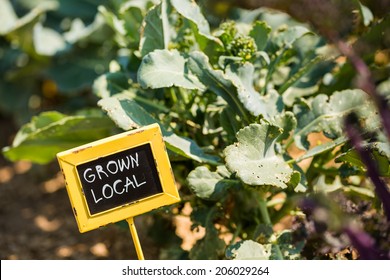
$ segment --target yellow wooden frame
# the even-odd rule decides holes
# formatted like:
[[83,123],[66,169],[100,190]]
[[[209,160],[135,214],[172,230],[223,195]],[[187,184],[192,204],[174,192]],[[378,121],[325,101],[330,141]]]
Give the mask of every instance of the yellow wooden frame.
[[[159,207],[176,203],[180,201],[180,199],[167,153],[159,125],[153,124],[142,128],[126,132],[58,153],[57,156],[62,172],[64,176],[67,190],[72,207],[78,226],[80,232],[85,232],[103,226],[143,214]],[[76,166],[96,159],[100,157],[118,153],[124,150],[142,145],[148,143],[150,144],[162,188],[162,192],[125,205],[120,206],[92,215],[90,215],[85,197],[82,190],[82,186],[77,171]]]

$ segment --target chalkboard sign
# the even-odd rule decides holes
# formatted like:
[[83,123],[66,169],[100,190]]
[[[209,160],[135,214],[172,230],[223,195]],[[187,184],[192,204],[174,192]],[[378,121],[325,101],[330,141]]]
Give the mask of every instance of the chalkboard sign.
[[149,144],[145,144],[140,146],[133,148],[88,162],[77,166],[77,170],[90,213],[92,215],[148,197],[162,192],[162,188],[159,179],[152,152]]
[[83,232],[147,212],[153,209],[180,201],[166,150],[159,126],[155,124],[139,129],[113,136],[66,151],[62,152],[57,155],[65,180],[69,197],[80,231]]

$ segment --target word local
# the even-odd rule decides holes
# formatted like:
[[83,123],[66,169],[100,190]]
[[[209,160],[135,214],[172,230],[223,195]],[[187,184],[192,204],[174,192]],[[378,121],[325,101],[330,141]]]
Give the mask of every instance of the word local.
[[[96,165],[94,169],[90,168],[86,169],[83,174],[83,178],[86,182],[90,183],[94,183],[96,179],[104,180],[106,176],[108,178],[113,175],[115,175],[124,171],[128,171],[130,168],[133,169],[139,166],[138,157],[138,152],[133,156],[131,155],[121,159],[113,160],[108,161],[104,169],[102,165]],[[102,186],[100,195],[96,195],[93,189],[90,189],[95,205],[104,199],[108,199],[113,198],[114,194],[121,195],[129,192],[131,186],[134,189],[138,188],[146,183],[146,180],[142,181],[141,177],[145,178],[145,175],[142,176],[138,175],[138,180],[135,174],[125,176],[125,179],[118,179],[114,181],[111,185],[107,183]]]

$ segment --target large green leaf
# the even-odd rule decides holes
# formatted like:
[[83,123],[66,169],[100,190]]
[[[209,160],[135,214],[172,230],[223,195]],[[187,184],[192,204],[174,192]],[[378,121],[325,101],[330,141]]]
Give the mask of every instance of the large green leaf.
[[166,0],[162,0],[161,3],[152,8],[146,15],[144,19],[141,35],[139,48],[142,56],[144,56],[149,53],[157,49],[167,49],[169,44],[170,36],[170,31],[167,10],[167,5]]
[[271,253],[271,244],[264,245],[251,240],[244,240],[246,241],[241,241],[228,247],[226,253],[227,258],[237,260],[269,260]]
[[277,139],[282,132],[280,128],[274,125],[264,123],[259,124],[252,124],[240,130],[237,134],[237,138],[238,142],[229,146],[224,150],[226,165],[229,170],[234,173],[246,184],[256,186],[272,186],[280,188],[285,188],[289,185],[298,183],[295,177],[293,169],[284,161],[283,157],[275,153],[275,143]]
[[199,81],[196,75],[190,72],[187,66],[187,61],[185,57],[176,50],[169,51],[167,50],[155,50],[144,57],[140,66],[138,73],[138,81],[142,87],[159,88],[176,86],[188,89],[197,89],[204,90],[205,88]]
[[12,161],[23,160],[27,160],[42,164],[47,163],[54,159],[58,152],[109,136],[115,126],[110,119],[105,116],[67,116],[57,112],[45,112],[33,118],[30,123],[23,126],[17,134],[13,142],[12,146],[4,148],[3,152],[6,157]]
[[255,117],[261,115],[268,120],[273,117],[282,112],[284,106],[281,98],[278,93],[274,91],[270,91],[266,96],[261,96],[255,89],[253,85],[254,77],[254,65],[250,63],[246,63],[240,67],[236,64],[231,64],[227,67],[226,72],[226,77],[231,80],[233,84],[237,89],[238,98],[248,111],[252,113]]
[[192,140],[179,136],[172,132],[167,130],[159,121],[147,112],[136,102],[126,94],[117,94],[115,96],[101,99],[98,104],[109,116],[116,124],[116,125],[124,130],[128,130],[159,122],[166,145],[169,150],[181,156],[201,162],[208,162],[216,165],[218,158],[214,156],[208,155]]
[[360,90],[346,90],[342,91],[336,92],[329,97],[323,94],[316,96],[310,103],[310,104],[302,102],[294,106],[294,112],[298,121],[298,125],[294,135],[295,142],[299,148],[305,149],[309,149],[309,143],[306,137],[312,132],[323,132],[328,138],[335,139],[343,135],[344,128],[343,124],[343,120],[346,115],[353,111],[358,112],[362,122],[367,127],[375,127],[378,123],[377,119],[373,113],[375,109],[369,101],[366,94]]
[[222,165],[217,167],[217,170],[214,172],[210,171],[207,167],[203,166],[199,166],[189,174],[187,178],[190,189],[199,197],[203,199],[211,200],[216,201],[220,199],[225,194],[226,194],[228,189],[238,183],[236,180],[229,179],[230,173],[225,166]]

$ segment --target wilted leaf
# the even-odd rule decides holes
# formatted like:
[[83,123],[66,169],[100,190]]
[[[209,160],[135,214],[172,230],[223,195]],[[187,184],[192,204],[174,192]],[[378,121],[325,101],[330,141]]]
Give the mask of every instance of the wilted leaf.
[[274,125],[264,123],[259,124],[252,124],[240,130],[237,134],[237,138],[238,142],[227,147],[224,151],[226,164],[227,168],[244,182],[249,185],[258,186],[273,186],[281,188],[285,188],[292,183],[293,170],[284,160],[282,156],[276,154],[274,149],[276,140],[282,132],[280,128]]

